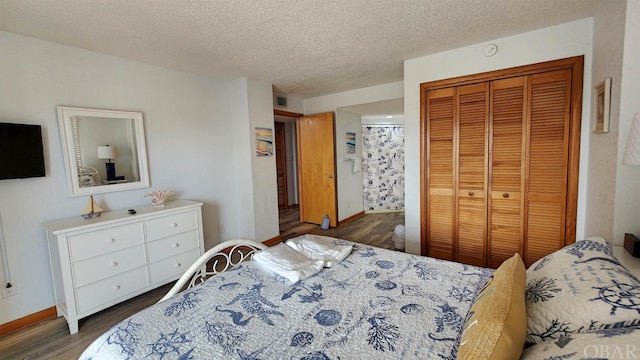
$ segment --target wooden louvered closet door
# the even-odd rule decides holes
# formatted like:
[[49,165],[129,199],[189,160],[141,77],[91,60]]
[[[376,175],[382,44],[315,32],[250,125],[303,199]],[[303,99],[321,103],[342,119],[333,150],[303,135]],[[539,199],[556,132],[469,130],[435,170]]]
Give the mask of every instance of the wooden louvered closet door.
[[486,193],[487,173],[486,169],[488,128],[488,82],[430,92],[428,96],[429,107],[428,120],[429,186],[429,222],[430,254],[435,257],[463,262],[481,266],[485,265],[486,241]]
[[428,256],[495,268],[515,253],[520,253],[527,266],[544,256],[575,241],[575,218],[577,210],[577,185],[582,75],[583,57],[578,57],[518,68],[512,74],[507,70],[496,72],[495,78],[481,73],[481,81],[473,82],[473,77],[464,77],[456,83],[456,79],[423,84],[422,113],[423,141],[422,156],[427,166],[421,179],[422,197],[422,254]]
[[571,85],[571,71],[565,70],[531,75],[530,96],[531,100],[530,113],[527,177],[528,181],[526,213],[527,222],[526,233],[526,246],[523,259],[528,266],[540,258],[564,246],[565,240],[567,190],[569,159]]
[[526,150],[525,143],[526,133],[527,75],[515,78],[493,81],[491,85],[491,105],[490,116],[491,120],[490,145],[491,157],[489,161],[490,194],[488,224],[489,231],[488,242],[487,266],[495,268],[515,253],[523,254],[523,233],[524,201],[525,195],[524,186],[526,163]]
[[487,204],[486,200],[487,186],[487,173],[486,169],[487,157],[488,123],[488,99],[489,93],[488,82],[457,87],[456,103],[458,107],[456,148],[457,152],[456,160],[457,178],[456,200],[455,235],[456,260],[464,263],[481,266],[485,266],[487,215]]
[[430,207],[426,210],[430,225],[428,230],[429,244],[429,252],[432,257],[450,260],[454,260],[454,193],[455,189],[454,184],[454,88],[430,91],[427,98],[429,113],[428,112],[427,151],[429,160],[428,183],[428,195]]

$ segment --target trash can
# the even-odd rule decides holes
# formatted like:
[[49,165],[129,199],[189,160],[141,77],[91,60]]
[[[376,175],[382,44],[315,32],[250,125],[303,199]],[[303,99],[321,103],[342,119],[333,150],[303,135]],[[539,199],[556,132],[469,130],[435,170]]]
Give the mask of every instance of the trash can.
[[400,224],[395,227],[392,237],[393,242],[396,249],[403,250],[405,249],[405,226],[402,224]]

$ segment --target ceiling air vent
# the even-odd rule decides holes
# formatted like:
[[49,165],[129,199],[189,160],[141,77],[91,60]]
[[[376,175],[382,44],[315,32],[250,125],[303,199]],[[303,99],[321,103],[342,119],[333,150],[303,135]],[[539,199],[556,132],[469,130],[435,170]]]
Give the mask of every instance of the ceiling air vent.
[[287,99],[285,96],[277,95],[276,96],[276,105],[280,107],[287,107]]

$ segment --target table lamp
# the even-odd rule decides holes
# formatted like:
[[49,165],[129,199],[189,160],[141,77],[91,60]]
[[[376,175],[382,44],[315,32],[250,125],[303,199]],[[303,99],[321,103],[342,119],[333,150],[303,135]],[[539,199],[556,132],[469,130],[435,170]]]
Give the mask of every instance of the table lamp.
[[112,146],[107,145],[105,146],[97,146],[97,155],[98,159],[108,159],[108,162],[105,163],[106,167],[107,181],[112,181],[116,180],[115,167],[115,163],[111,162],[111,159],[114,159],[118,157],[118,153],[117,148]]

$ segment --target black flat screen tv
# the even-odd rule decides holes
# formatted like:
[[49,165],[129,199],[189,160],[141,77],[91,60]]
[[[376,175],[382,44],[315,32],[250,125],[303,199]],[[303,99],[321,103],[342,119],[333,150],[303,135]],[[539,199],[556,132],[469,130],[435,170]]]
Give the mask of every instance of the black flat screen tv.
[[45,177],[45,170],[41,126],[37,125],[6,123],[0,123],[0,180],[7,179],[13,179],[37,177]]

